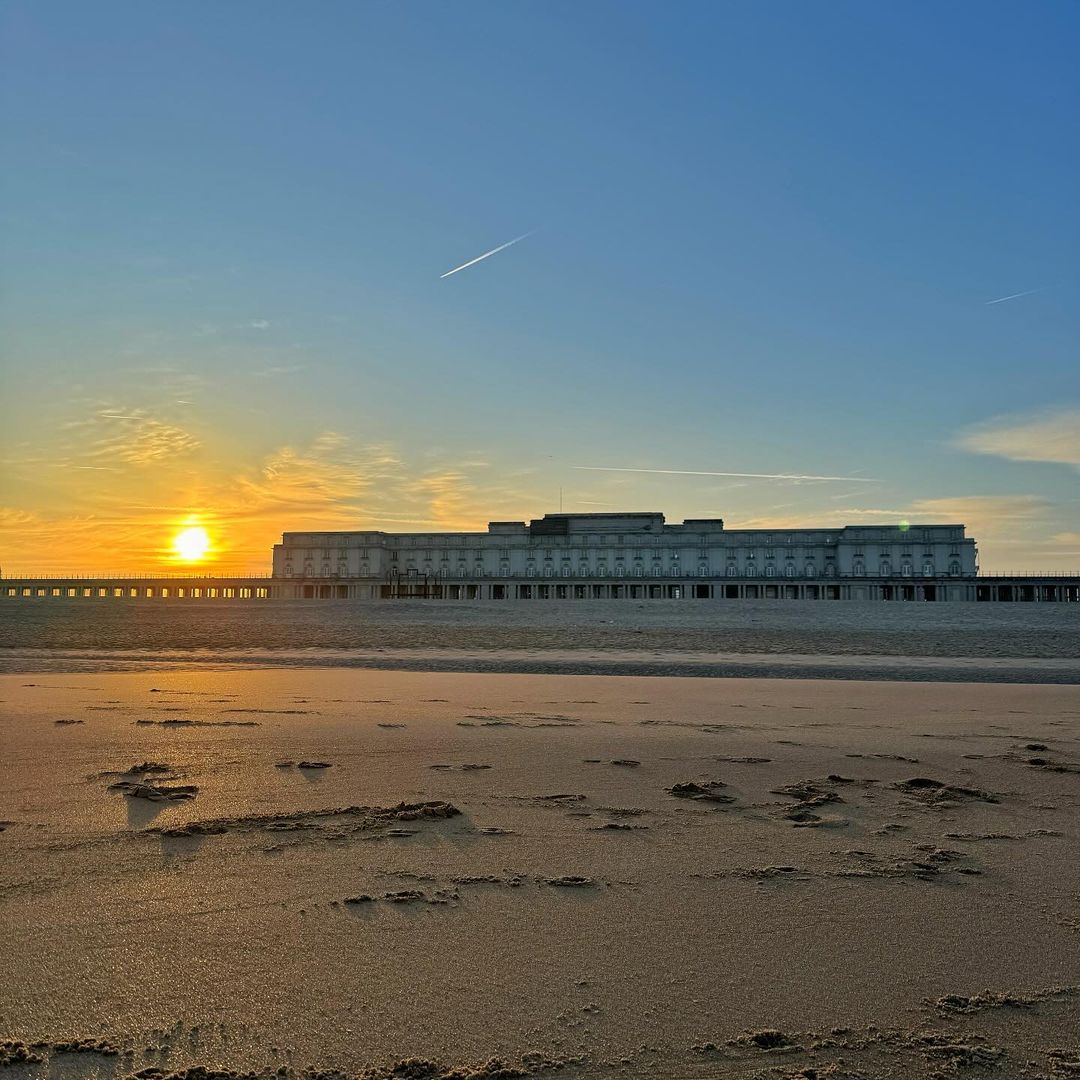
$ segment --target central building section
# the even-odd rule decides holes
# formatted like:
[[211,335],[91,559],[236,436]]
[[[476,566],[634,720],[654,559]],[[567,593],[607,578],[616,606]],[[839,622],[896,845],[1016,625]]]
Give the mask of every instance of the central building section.
[[[529,522],[492,521],[485,532],[390,533],[379,531],[285,533],[274,550],[273,577],[296,581],[301,596],[436,597],[469,599],[690,596],[707,598],[788,595],[820,597],[907,596],[932,599],[955,594],[938,587],[972,578],[977,572],[976,546],[960,523],[909,526],[905,523],[815,528],[725,530],[722,518],[691,519],[669,525],[661,512],[549,514]],[[839,591],[840,579],[881,583],[876,592],[860,586]],[[913,582],[896,593],[891,582]]]

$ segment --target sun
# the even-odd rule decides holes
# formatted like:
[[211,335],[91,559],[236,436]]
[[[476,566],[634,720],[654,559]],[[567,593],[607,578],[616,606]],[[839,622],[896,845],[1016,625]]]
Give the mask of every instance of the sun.
[[183,561],[196,562],[204,558],[210,547],[210,537],[203,527],[191,527],[185,529],[176,535],[173,541],[173,548],[178,558]]

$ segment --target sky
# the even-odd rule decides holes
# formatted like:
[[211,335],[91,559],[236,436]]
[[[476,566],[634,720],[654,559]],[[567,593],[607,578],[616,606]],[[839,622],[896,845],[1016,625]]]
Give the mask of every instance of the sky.
[[[271,546],[285,529],[453,530],[565,511],[660,510],[669,518],[722,517],[730,528],[962,521],[979,542],[982,570],[1080,570],[1080,319],[1078,315],[1080,7],[1074,3],[691,2],[373,2],[0,0],[0,559],[2,573],[181,570],[172,539],[183,527],[206,527],[215,569],[268,573]],[[447,277],[448,272],[520,236],[518,242]]]

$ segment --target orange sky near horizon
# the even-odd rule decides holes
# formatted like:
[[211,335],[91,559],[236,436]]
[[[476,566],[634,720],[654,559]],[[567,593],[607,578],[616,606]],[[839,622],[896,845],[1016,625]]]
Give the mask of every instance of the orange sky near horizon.
[[[412,462],[395,447],[384,444],[364,445],[338,432],[322,432],[301,443],[276,447],[254,462],[236,467],[211,427],[186,429],[145,412],[101,407],[89,419],[70,425],[52,449],[24,444],[4,466],[4,504],[0,506],[0,569],[5,576],[90,573],[184,574],[210,571],[222,574],[269,574],[272,548],[283,531],[381,529],[390,532],[485,531],[489,520],[527,520],[558,509],[559,477],[577,485],[566,490],[566,511],[661,510],[673,521],[695,516],[723,516],[729,528],[837,527],[847,523],[962,522],[979,542],[983,570],[1062,568],[1080,560],[1080,534],[1045,535],[1044,505],[1037,496],[969,496],[901,501],[898,507],[872,491],[848,492],[847,505],[835,505],[829,485],[789,480],[762,485],[703,480],[699,477],[573,472],[564,466],[501,469],[479,453],[451,464],[427,454]],[[202,559],[184,559],[175,548],[176,534],[191,527],[205,528],[211,545]]]

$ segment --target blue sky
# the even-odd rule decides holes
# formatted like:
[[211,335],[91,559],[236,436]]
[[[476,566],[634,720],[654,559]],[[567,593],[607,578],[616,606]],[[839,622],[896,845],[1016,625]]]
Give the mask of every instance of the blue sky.
[[[0,405],[4,563],[70,565],[90,557],[153,564],[176,522],[206,520],[230,564],[260,566],[275,532],[296,527],[456,527],[556,510],[561,487],[566,509],[662,509],[672,518],[717,513],[732,525],[928,519],[968,521],[990,569],[1080,566],[1080,328],[1076,300],[1080,9],[1074,4],[687,3],[56,3],[3,2],[0,129],[8,167],[0,181],[3,379]],[[852,483],[579,471],[578,466],[850,476]],[[447,279],[438,275],[532,228],[528,239]]]

